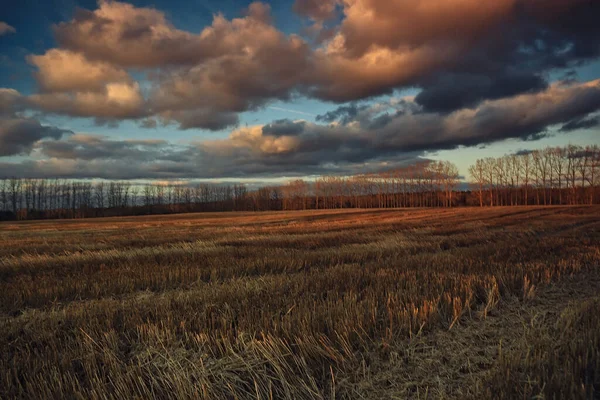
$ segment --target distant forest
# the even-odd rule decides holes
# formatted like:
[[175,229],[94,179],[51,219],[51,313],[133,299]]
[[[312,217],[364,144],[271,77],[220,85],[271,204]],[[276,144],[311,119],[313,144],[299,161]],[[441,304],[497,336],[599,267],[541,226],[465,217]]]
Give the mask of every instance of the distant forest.
[[324,176],[311,181],[298,179],[279,186],[266,186],[251,191],[244,185],[199,184],[194,186],[176,184],[135,184],[119,181],[88,182],[77,180],[0,178],[0,220],[68,218],[78,218],[194,212],[237,211],[303,210],[312,209],[490,206],[596,204],[600,202],[600,150],[597,145],[585,147],[571,146],[523,152],[498,158],[486,158],[478,160],[469,169],[469,188],[465,189],[456,166],[450,162],[425,160],[412,165],[379,173],[363,174],[348,177]]

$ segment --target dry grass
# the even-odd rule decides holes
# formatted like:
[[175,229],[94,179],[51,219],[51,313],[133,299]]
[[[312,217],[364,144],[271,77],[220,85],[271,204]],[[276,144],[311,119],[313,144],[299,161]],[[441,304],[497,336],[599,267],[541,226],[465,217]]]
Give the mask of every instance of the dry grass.
[[[474,329],[513,300],[527,306],[546,285],[570,281],[572,276],[593,276],[600,267],[600,207],[515,208],[427,210],[358,210],[273,213],[231,213],[12,223],[0,225],[0,344],[0,397],[41,398],[292,398],[439,398],[474,395],[488,382],[509,398],[502,381],[517,389],[523,375],[502,373],[516,365],[539,382],[557,377],[542,366],[561,361],[547,355],[547,342],[531,344],[537,357],[523,361],[519,348],[509,357],[484,349],[479,368],[466,370],[465,387],[456,387],[456,377],[444,368],[465,359],[461,353],[428,353],[429,349],[449,348],[465,340]],[[551,384],[520,386],[518,396],[559,393],[557,398],[587,397],[598,383],[598,342],[587,328],[572,330],[583,338],[563,351],[574,357],[572,372],[564,373],[558,382],[587,386],[585,390],[561,392]],[[600,319],[592,310],[598,303],[590,302],[573,311],[594,328]],[[385,375],[403,362],[414,366],[411,371],[432,369],[425,375]],[[588,353],[594,374],[579,374],[579,355]],[[564,339],[570,330],[547,330],[547,337]],[[438,335],[459,330],[471,325],[470,331],[450,339]]]

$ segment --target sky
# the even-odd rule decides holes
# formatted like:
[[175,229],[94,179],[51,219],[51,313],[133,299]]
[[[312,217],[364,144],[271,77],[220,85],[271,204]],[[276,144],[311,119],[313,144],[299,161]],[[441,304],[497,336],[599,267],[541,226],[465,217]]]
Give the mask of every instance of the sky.
[[552,146],[600,144],[600,1],[588,0],[338,0],[301,0],[253,2],[241,0],[139,1],[20,0],[4,6],[0,18],[0,177],[153,180],[222,180],[246,182],[268,182],[325,175],[346,175],[384,171],[427,159],[443,159],[455,163],[464,177],[475,159]]

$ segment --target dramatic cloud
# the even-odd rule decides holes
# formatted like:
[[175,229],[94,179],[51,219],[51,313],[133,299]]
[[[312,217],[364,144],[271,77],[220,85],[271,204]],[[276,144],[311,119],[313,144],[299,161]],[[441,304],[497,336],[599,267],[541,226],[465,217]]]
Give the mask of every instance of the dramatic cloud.
[[[343,174],[384,169],[436,150],[483,145],[506,139],[534,140],[554,132],[562,133],[599,126],[600,81],[578,82],[572,74],[563,82],[551,81],[600,58],[600,2],[587,0],[498,0],[486,2],[471,0],[295,0],[293,10],[303,18],[304,37],[277,30],[267,3],[253,2],[240,17],[229,19],[215,13],[211,24],[190,32],[174,27],[163,11],[116,1],[100,0],[95,10],[79,10],[72,19],[53,26],[57,47],[26,58],[33,67],[39,91],[24,96],[12,89],[0,89],[0,155],[32,154],[26,163],[3,163],[0,167],[27,176],[51,176],[131,178],[195,178],[305,175],[326,173]],[[139,127],[157,130],[172,123],[181,129],[232,130],[227,138],[176,145],[167,141],[132,141],[92,135],[64,135],[70,132],[42,125],[30,116],[53,114],[89,118],[114,128],[121,120],[134,120]],[[337,103],[321,115],[306,114],[310,121],[285,119],[248,126],[240,126],[240,114],[273,107],[273,101],[293,101],[301,97]],[[0,22],[0,34],[15,30]],[[405,89],[413,90],[410,97],[398,98]]]
[[257,2],[250,5],[247,11],[247,16],[229,21],[219,14],[215,15],[212,25],[203,29],[198,35],[177,29],[167,21],[163,12],[152,8],[139,8],[129,4],[115,1],[100,1],[98,9],[94,11],[80,10],[72,21],[60,23],[54,27],[55,35],[61,47],[84,54],[89,60],[99,60],[125,67],[160,67],[172,65],[194,65],[226,55],[242,55],[259,46],[262,41],[272,42],[275,35],[278,39],[284,36],[271,25],[269,5]]
[[[177,145],[164,141],[117,140],[102,136],[76,134],[59,141],[40,141],[35,146],[35,155],[46,159],[17,164],[24,174],[46,176],[95,177],[122,179],[134,179],[144,177],[162,178],[275,177],[318,174],[347,174],[384,170],[414,160],[430,151],[456,148],[460,146],[476,146],[510,138],[529,140],[541,137],[550,127],[592,120],[600,108],[600,80],[579,84],[553,84],[545,90],[504,99],[485,101],[475,108],[464,109],[445,114],[426,112],[411,98],[395,99],[377,104],[343,106],[318,118],[328,124],[319,124],[306,121],[278,120],[266,125],[258,125],[236,129],[225,139],[200,141],[195,143]],[[17,171],[16,165],[4,166]],[[384,117],[385,123],[378,122]]]
[[15,33],[16,31],[16,29],[10,25],[4,22],[0,21],[0,36],[2,36],[9,33]]
[[[480,101],[543,89],[545,85],[542,73],[557,68],[564,68],[600,56],[600,26],[594,21],[600,13],[600,3],[581,0],[557,0],[549,2],[533,0],[503,0],[485,2],[466,0],[420,1],[346,0],[342,2],[345,17],[335,37],[324,47],[316,51],[315,80],[311,94],[322,99],[343,102],[392,92],[394,88],[417,86],[425,90],[419,101],[424,106],[434,110],[450,111],[465,106],[475,105]],[[464,89],[463,85],[475,89],[474,93]]]
[[[218,13],[211,24],[196,34],[175,28],[161,11],[114,1],[101,1],[95,11],[80,10],[71,21],[60,23],[53,28],[60,47],[28,58],[38,69],[36,74],[42,93],[31,98],[38,108],[51,112],[98,118],[143,118],[154,116],[166,124],[175,122],[182,129],[199,128],[218,130],[238,124],[238,113],[258,110],[274,100],[290,100],[296,93],[336,102],[354,101],[392,92],[399,88],[418,87],[423,89],[415,101],[427,111],[448,112],[476,105],[483,101],[543,90],[547,87],[544,73],[555,68],[565,68],[600,56],[600,27],[591,16],[600,14],[598,3],[581,0],[541,2],[537,0],[500,0],[482,3],[474,0],[412,1],[365,0],[324,1],[297,0],[294,4],[295,11],[314,20],[320,36],[324,20],[332,17],[338,7],[343,11],[343,18],[332,39],[313,49],[300,36],[284,34],[273,26],[268,5],[256,1],[249,6],[244,17],[228,20]],[[143,95],[127,71],[133,69],[149,72],[148,89]]]
[[329,125],[321,125],[303,121],[280,120],[264,126],[258,126],[236,130],[227,139],[203,142],[200,147],[213,157],[235,159],[238,167],[243,169],[245,165],[255,165],[259,162],[268,165],[289,165],[295,162],[297,170],[329,164],[332,171],[344,165],[394,159],[399,156],[414,155],[429,151],[485,144],[510,138],[537,139],[551,126],[582,118],[600,109],[600,79],[585,84],[569,85],[558,83],[541,92],[521,95],[505,99],[485,101],[477,108],[464,109],[447,114],[424,112],[410,98],[373,105],[353,105],[339,108],[318,118]]
[[[286,36],[272,25],[269,6],[262,3],[251,3],[245,17],[227,20],[221,15],[215,15],[212,25],[195,34],[176,29],[166,19],[162,12],[151,8],[138,8],[126,3],[101,1],[96,11],[80,10],[73,20],[55,26],[55,35],[62,48],[49,50],[45,55],[29,57],[30,62],[38,67],[37,78],[43,92],[53,92],[32,97],[32,101],[43,110],[71,115],[104,118],[138,118],[154,115],[166,123],[178,123],[181,129],[198,128],[218,130],[238,123],[238,113],[257,109],[273,99],[287,100],[302,82],[305,71],[309,70],[310,49],[299,36]],[[125,70],[129,68],[146,69],[151,72],[149,93],[145,99]]]

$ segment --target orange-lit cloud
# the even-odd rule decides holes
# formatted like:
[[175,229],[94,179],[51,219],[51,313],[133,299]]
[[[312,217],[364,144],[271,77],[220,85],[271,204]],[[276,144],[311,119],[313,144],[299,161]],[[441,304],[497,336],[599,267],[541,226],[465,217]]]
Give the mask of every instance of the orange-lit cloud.
[[107,83],[114,82],[125,82],[131,80],[125,70],[116,67],[109,63],[102,61],[88,61],[83,54],[61,49],[51,49],[43,55],[33,55],[28,57],[29,62],[37,67],[36,77],[42,90],[46,92],[58,92],[88,90],[93,91],[98,91],[103,90]]
[[64,114],[74,116],[91,117],[112,119],[137,118],[145,116],[144,101],[137,82],[112,82],[106,84],[101,91],[80,91],[60,93],[42,93],[29,96],[29,102],[37,108],[48,112]]

